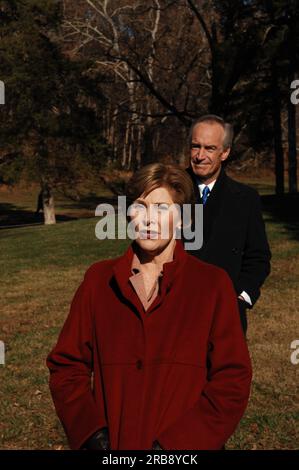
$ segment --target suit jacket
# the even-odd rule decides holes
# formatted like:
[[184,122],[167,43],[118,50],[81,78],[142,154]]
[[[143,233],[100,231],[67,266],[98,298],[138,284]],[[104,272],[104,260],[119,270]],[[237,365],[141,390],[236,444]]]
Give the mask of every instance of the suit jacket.
[[[191,254],[202,260],[223,268],[229,275],[234,285],[236,293],[239,295],[243,290],[247,292],[251,299],[253,305],[247,304],[250,309],[260,296],[260,289],[270,271],[270,264],[271,254],[265,231],[265,226],[262,215],[260,197],[257,191],[251,187],[236,181],[227,176],[223,167],[218,177],[203,209],[203,247],[196,251],[189,250]],[[190,165],[186,170],[191,177],[194,185],[197,203],[202,203],[196,178]]]
[[177,239],[173,261],[164,263],[159,294],[146,311],[129,281],[133,254],[132,243],[121,257],[95,262],[87,271],[73,298],[69,315],[60,334],[57,344],[47,358],[50,375],[50,387],[57,413],[63,425],[72,449],[79,449],[88,438],[101,428],[108,426],[111,450],[151,449],[154,441],[158,441],[162,448],[175,450],[184,449],[220,449],[236,428],[245,410],[249,396],[252,372],[248,348],[241,328],[235,292],[230,278],[223,269],[201,261],[185,252],[182,241]]

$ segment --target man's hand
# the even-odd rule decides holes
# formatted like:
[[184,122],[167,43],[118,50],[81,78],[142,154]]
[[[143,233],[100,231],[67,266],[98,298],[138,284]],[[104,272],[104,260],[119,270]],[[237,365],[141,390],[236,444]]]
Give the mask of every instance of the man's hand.
[[110,448],[109,435],[108,428],[106,427],[102,428],[91,436],[86,442],[84,447],[88,450],[109,450]]

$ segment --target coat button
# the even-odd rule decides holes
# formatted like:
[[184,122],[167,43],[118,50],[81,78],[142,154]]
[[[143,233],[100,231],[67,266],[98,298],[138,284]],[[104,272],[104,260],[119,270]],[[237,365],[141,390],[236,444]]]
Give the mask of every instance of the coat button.
[[136,368],[138,369],[142,369],[143,365],[142,359],[141,361],[140,359],[136,361]]

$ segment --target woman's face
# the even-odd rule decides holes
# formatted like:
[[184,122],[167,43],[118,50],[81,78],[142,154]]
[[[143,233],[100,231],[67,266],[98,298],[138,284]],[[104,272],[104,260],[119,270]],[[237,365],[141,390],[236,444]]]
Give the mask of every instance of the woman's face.
[[176,227],[180,227],[180,211],[179,206],[176,206],[168,189],[161,187],[153,190],[145,197],[142,195],[131,205],[129,213],[131,221],[130,224],[137,234],[136,243],[144,250],[148,252],[161,252],[175,236]]

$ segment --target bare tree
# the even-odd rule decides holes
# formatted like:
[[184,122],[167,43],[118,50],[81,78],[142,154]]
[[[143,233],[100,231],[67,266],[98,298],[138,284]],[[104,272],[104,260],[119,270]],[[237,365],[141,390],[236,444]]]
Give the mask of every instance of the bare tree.
[[[113,103],[113,120],[109,119],[113,132],[122,135],[122,142],[117,144],[122,168],[135,168],[151,159],[156,158],[162,144],[164,155],[170,146],[165,142],[168,137],[170,118],[172,130],[184,138],[184,130],[178,131],[182,124],[187,128],[199,108],[204,108],[210,89],[209,81],[203,57],[205,53],[200,34],[192,35],[197,27],[194,23],[194,16],[183,2],[164,0],[152,0],[148,2],[135,1],[95,0],[80,0],[75,10],[73,3],[65,0],[65,16],[63,42],[69,44],[69,53],[75,57],[81,54],[87,54],[93,59],[94,67],[98,67],[110,77],[111,88],[107,82],[107,94]],[[199,74],[203,77],[199,82],[200,92],[190,85]]]

